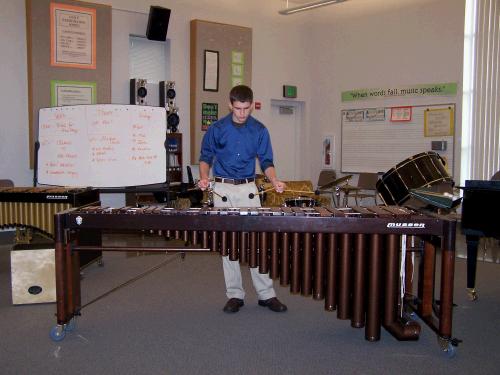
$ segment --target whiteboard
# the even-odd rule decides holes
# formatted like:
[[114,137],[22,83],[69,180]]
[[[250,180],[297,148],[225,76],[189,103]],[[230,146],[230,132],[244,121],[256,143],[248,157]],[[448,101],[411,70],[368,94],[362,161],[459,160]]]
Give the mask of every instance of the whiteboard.
[[451,177],[453,170],[454,133],[455,123],[455,104],[441,104],[443,105],[408,106],[350,109],[342,110],[341,165],[341,171],[345,173],[360,173],[364,172],[385,173],[400,162],[405,160],[414,155],[432,150],[432,142],[446,142],[446,151],[435,150],[446,162],[446,169]]
[[116,187],[142,185],[165,182],[166,178],[166,152],[164,144],[166,133],[166,108],[130,105],[99,104],[101,105],[83,105],[43,108],[39,112],[38,137],[39,146],[37,174],[39,184],[69,186]]

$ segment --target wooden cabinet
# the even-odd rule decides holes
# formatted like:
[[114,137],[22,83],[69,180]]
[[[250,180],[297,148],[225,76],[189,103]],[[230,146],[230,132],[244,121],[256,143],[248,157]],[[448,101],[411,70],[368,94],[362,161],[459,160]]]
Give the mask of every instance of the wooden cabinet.
[[167,149],[167,162],[166,181],[171,183],[178,182],[182,182],[182,171],[183,167],[182,156],[182,133],[167,133],[166,137]]

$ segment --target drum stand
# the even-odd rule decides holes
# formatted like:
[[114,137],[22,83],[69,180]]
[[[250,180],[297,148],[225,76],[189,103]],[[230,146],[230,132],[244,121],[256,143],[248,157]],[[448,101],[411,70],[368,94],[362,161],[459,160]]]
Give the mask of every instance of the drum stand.
[[338,187],[339,190],[343,191],[344,194],[343,199],[343,205],[344,207],[348,207],[348,203],[349,194],[351,191],[355,191],[360,190],[360,189],[347,183]]
[[340,206],[340,188],[341,187],[337,186],[335,188],[335,195],[334,193],[335,199],[334,198],[333,202],[336,208],[339,208]]

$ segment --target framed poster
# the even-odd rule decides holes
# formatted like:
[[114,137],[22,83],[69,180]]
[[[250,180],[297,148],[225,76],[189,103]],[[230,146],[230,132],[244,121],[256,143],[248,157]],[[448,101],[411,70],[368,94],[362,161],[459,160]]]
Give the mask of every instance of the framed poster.
[[51,66],[58,67],[80,68],[87,69],[96,69],[96,9],[80,7],[66,4],[54,3],[50,3],[50,30],[51,52]]
[[204,67],[203,90],[206,91],[210,91],[217,92],[219,84],[219,51],[204,50]]
[[89,104],[96,104],[96,82],[67,81],[61,80],[51,80],[51,107],[74,105]]

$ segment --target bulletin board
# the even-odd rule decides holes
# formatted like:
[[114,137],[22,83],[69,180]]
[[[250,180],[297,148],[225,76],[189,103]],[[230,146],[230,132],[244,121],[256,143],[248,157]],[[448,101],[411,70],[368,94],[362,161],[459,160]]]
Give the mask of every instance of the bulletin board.
[[27,49],[28,71],[28,95],[30,168],[34,167],[34,143],[36,139],[35,129],[38,123],[39,110],[44,107],[83,104],[111,103],[111,6],[72,0],[26,0]]
[[[192,20],[190,26],[190,52],[191,56],[190,79],[191,99],[190,103],[191,157],[191,164],[198,164],[202,138],[211,122],[228,114],[229,92],[234,85],[243,84],[251,86],[252,78],[252,28],[218,23],[200,20]],[[210,107],[210,114],[206,109]]]
[[416,154],[433,150],[439,154],[446,163],[446,168],[451,177],[453,175],[455,116],[455,104],[443,104],[439,105],[379,107],[375,108],[345,109],[341,111],[342,132],[341,137],[341,171],[345,173],[359,173],[364,172],[385,173],[400,162]]
[[39,142],[37,175],[39,184],[66,186],[119,187],[163,183],[166,179],[166,151],[164,143],[166,130],[166,110],[162,107],[156,107],[125,105],[99,104],[101,105],[83,105],[43,108],[39,111],[38,142]]

